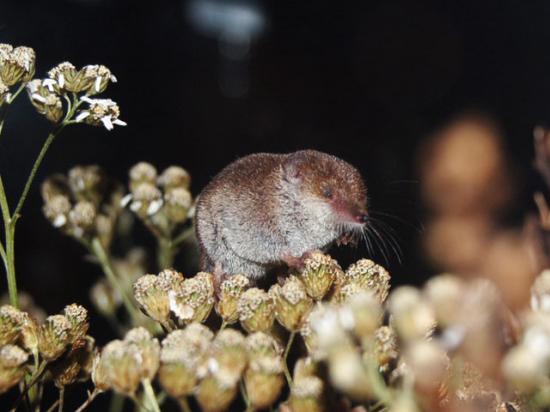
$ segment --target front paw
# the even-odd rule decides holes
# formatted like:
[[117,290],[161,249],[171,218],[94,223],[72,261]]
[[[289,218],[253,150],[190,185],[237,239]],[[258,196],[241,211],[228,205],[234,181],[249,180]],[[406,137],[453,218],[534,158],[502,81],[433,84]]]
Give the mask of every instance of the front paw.
[[357,238],[351,233],[345,233],[335,240],[337,241],[336,242],[337,246],[345,246],[349,245],[356,246],[357,244]]
[[288,254],[283,255],[282,259],[286,264],[289,268],[300,272],[304,270],[306,260],[309,259],[314,252],[321,252],[318,250],[313,250],[311,251],[307,251],[300,256],[299,257]]

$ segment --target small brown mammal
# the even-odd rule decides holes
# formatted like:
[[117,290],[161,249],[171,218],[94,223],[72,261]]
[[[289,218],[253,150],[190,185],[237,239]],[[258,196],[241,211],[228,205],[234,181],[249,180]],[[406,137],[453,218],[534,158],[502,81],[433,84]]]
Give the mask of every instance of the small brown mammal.
[[351,234],[361,232],[368,218],[366,206],[366,188],[360,173],[350,164],[334,156],[311,150],[305,150],[287,154],[273,154],[263,153],[248,155],[228,165],[208,184],[199,197],[196,213],[196,228],[201,250],[201,262],[202,270],[230,275],[240,273],[254,279],[260,278],[273,268],[296,261],[309,252],[318,249],[323,250],[338,240],[344,240]]

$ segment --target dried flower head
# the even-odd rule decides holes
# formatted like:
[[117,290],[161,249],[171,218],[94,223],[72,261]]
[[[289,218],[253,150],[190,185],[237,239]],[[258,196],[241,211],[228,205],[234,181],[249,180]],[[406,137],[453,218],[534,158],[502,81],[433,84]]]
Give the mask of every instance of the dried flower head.
[[330,379],[334,387],[349,395],[352,399],[361,400],[366,400],[371,398],[373,394],[370,380],[367,371],[362,362],[361,357],[354,347],[342,346],[339,350],[331,352],[328,359],[329,373]]
[[162,195],[159,189],[151,183],[144,182],[137,185],[132,192],[132,193],[124,197],[122,201],[122,207],[129,203],[130,205],[130,209],[139,216],[143,218],[154,215],[160,210],[163,205]]
[[96,361],[92,377],[97,388],[103,390],[111,388],[120,393],[127,395],[133,395],[139,386],[142,376],[141,361],[142,363],[142,355],[137,345],[132,345],[127,342],[119,340],[115,340],[108,343],[103,349],[100,359]]
[[405,340],[412,340],[429,336],[433,331],[436,325],[435,316],[432,308],[429,303],[422,299],[420,292],[415,288],[407,286],[403,286],[396,289],[390,296],[388,304],[389,310],[392,316],[392,324],[401,338]]
[[268,331],[273,325],[275,315],[273,299],[263,290],[256,288],[250,288],[243,293],[237,304],[237,310],[241,324],[245,330],[250,333],[258,331]]
[[450,363],[449,359],[442,347],[433,341],[426,341],[418,340],[410,344],[407,348],[404,355],[405,362],[411,373],[416,387],[426,392],[431,392],[438,391],[441,386],[447,377],[449,371]]
[[167,286],[165,282],[159,282],[159,277],[156,275],[147,274],[139,278],[133,285],[134,295],[144,313],[156,321],[160,323],[167,329],[171,329],[169,318],[170,310],[168,296],[169,287],[164,287]]
[[239,274],[235,274],[225,279],[220,286],[219,299],[216,304],[215,308],[218,315],[228,324],[234,323],[238,320],[237,305],[240,298],[250,283],[249,279],[245,275]]
[[182,187],[178,188],[174,188],[164,194],[164,202],[165,206],[164,210],[168,219],[175,223],[181,223],[187,220],[189,216],[189,211],[192,206],[192,197],[190,192],[185,188]]
[[269,295],[273,298],[275,309],[275,315],[278,322],[289,331],[296,331],[300,329],[305,318],[313,305],[313,301],[307,294],[303,283],[296,277],[290,275],[285,281],[282,287],[277,284],[272,286],[269,291]]
[[244,370],[247,364],[248,356],[246,349],[245,338],[238,330],[227,328],[218,333],[212,343],[209,353],[209,363],[214,362],[219,368],[223,368],[228,370],[235,374],[240,375]]
[[157,171],[155,167],[149,163],[145,162],[139,162],[130,168],[129,173],[129,182],[130,190],[133,192],[139,184],[143,183],[147,183],[155,185],[157,178]]
[[291,390],[289,405],[293,412],[321,412],[325,410],[322,397],[323,393],[323,382],[318,376],[307,376],[294,380]]
[[247,393],[250,403],[255,409],[263,409],[272,405],[279,396],[284,384],[282,358],[278,356],[265,356],[252,359],[244,375],[244,380]]
[[314,252],[304,261],[304,267],[299,276],[304,285],[309,296],[316,300],[321,300],[328,292],[341,269],[337,262],[328,255],[326,255],[320,252]]
[[438,324],[445,327],[456,324],[459,315],[464,293],[464,282],[459,278],[449,274],[445,274],[433,278],[428,281],[424,289],[425,294],[433,307]]
[[63,62],[48,71],[48,76],[52,79],[56,81],[59,86],[59,88],[65,91],[76,93],[80,93],[90,86],[90,81],[84,79],[83,72],[81,71],[77,71],[74,65],[69,62]]
[[[360,339],[366,339],[370,338],[382,322],[383,311],[377,296],[369,291],[365,290],[351,297],[349,304],[339,309],[340,315],[340,320],[345,326],[349,326]],[[348,325],[345,324],[347,321]]]
[[27,82],[32,79],[35,71],[35,62],[36,58],[34,50],[31,48],[22,46],[13,48],[9,45],[1,45],[3,46],[0,50],[0,78],[6,86],[12,86],[19,82]]
[[170,166],[164,170],[158,179],[158,184],[167,192],[173,189],[178,188],[189,189],[191,180],[189,173],[181,167],[177,166]]
[[97,213],[95,206],[91,202],[85,201],[80,201],[74,205],[74,206],[69,213],[69,221],[71,225],[70,230],[73,236],[77,238],[82,238],[88,235],[93,231],[95,224],[95,220]]
[[50,368],[50,372],[51,374],[57,387],[62,387],[73,384],[78,380],[87,380],[90,374],[93,360],[96,353],[95,348],[95,340],[89,336],[85,336],[81,341],[81,344],[75,349],[69,352],[67,356],[54,363]]
[[202,322],[206,320],[210,313],[214,304],[214,291],[213,278],[211,274],[204,272],[200,272],[192,278],[185,279],[179,290],[172,290],[168,293],[170,310],[180,325],[187,324],[193,322]]
[[110,99],[94,99],[83,96],[82,100],[89,104],[88,110],[80,110],[75,119],[78,122],[82,122],[94,126],[99,126],[103,125],[107,130],[112,130],[115,125],[124,126],[128,125],[125,122],[119,119],[120,110],[117,104]]
[[548,369],[548,359],[542,359],[539,353],[533,351],[528,345],[520,344],[509,351],[504,359],[502,363],[502,371],[505,377],[512,387],[520,392],[528,395],[539,389],[543,381],[547,379]]
[[17,346],[10,344],[0,346],[0,394],[5,392],[22,380],[26,372],[25,364],[28,358],[28,354],[23,350]]
[[142,327],[138,327],[132,329],[126,333],[124,340],[125,343],[130,346],[135,346],[139,352],[140,356],[140,362],[139,366],[141,379],[145,379],[152,380],[158,370],[160,362],[160,346],[158,340],[151,335],[149,331]]
[[102,65],[87,65],[82,68],[82,73],[83,81],[89,84],[86,90],[86,95],[93,95],[101,93],[106,90],[109,82],[114,83],[118,82],[116,78],[106,66]]
[[390,276],[386,269],[369,259],[361,259],[348,268],[345,273],[345,278],[347,282],[356,284],[362,288],[371,290],[379,300],[380,302],[384,302],[388,295],[390,286]]
[[39,325],[35,318],[26,312],[22,312],[22,318],[20,336],[20,342],[22,347],[26,349],[32,353],[38,353],[39,331]]
[[76,304],[69,304],[64,309],[64,314],[66,318],[71,324],[70,339],[71,343],[73,343],[85,336],[89,328],[89,321],[88,312],[83,306]]
[[89,165],[87,166],[76,166],[69,170],[68,175],[68,183],[71,191],[77,200],[84,200],[89,201],[98,206],[103,194],[103,186],[105,182],[105,177],[101,168],[96,165]]
[[195,393],[196,400],[200,406],[202,411],[207,412],[219,412],[227,409],[237,394],[237,389],[240,376],[224,368],[220,368],[213,362],[211,362],[208,375],[202,379]]
[[279,356],[283,354],[283,349],[279,342],[269,334],[262,332],[257,332],[249,334],[246,338],[246,348],[250,358],[260,357],[267,356]]
[[203,360],[214,334],[206,327],[201,324],[196,323],[192,323],[183,330],[177,330],[172,332],[163,340],[160,358],[159,380],[162,386],[167,392],[171,396],[178,398],[191,394],[197,383],[197,374],[196,370]]
[[24,322],[24,317],[22,312],[10,305],[2,305],[0,308],[0,346],[14,343],[18,340],[20,336],[22,323]]
[[43,358],[48,361],[52,361],[56,359],[64,353],[71,342],[72,332],[73,327],[70,321],[63,315],[52,315],[47,318],[40,328],[39,333],[38,349]]
[[57,228],[65,226],[68,220],[68,216],[72,206],[68,197],[64,195],[55,195],[45,201],[43,208],[43,212],[46,218],[50,221],[53,226]]
[[60,122],[64,114],[60,97],[56,92],[56,88],[51,83],[47,81],[49,79],[44,80],[34,79],[27,84],[26,88],[31,102],[38,112],[40,114],[45,116],[50,122],[55,123]]
[[544,270],[535,280],[531,289],[531,307],[533,311],[550,312],[550,270]]
[[10,97],[11,99],[11,94],[9,89],[0,79],[0,109],[5,103],[9,102]]

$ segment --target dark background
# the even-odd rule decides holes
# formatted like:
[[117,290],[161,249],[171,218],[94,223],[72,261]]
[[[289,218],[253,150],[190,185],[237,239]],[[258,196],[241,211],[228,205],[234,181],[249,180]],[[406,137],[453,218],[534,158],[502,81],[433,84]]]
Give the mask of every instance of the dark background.
[[[511,169],[516,168],[522,191],[514,208],[522,210],[530,204],[530,187],[537,183],[530,169],[532,127],[549,119],[550,65],[550,2],[544,1],[477,0],[321,2],[291,1],[192,2],[161,0],[151,2],[96,0],[2,0],[0,7],[0,42],[34,47],[37,54],[37,76],[42,76],[57,63],[68,60],[78,66],[99,63],[107,65],[120,80],[103,94],[117,101],[129,126],[112,131],[82,126],[68,128],[50,149],[36,183],[53,172],[65,172],[75,164],[100,164],[113,176],[125,182],[128,167],[143,159],[161,168],[174,163],[185,167],[193,176],[192,190],[195,195],[221,167],[242,155],[258,151],[287,152],[302,148],[314,148],[335,154],[356,165],[367,179],[372,208],[398,217],[408,224],[387,218],[398,233],[404,253],[402,265],[392,258],[389,266],[396,283],[421,283],[432,271],[420,257],[417,239],[422,227],[422,208],[419,202],[415,152],[423,138],[454,115],[465,110],[477,110],[492,117],[502,127]],[[17,260],[19,287],[29,292],[51,314],[74,300],[89,306],[88,288],[100,274],[100,269],[83,260],[83,250],[73,241],[57,233],[42,216],[38,183],[32,192],[17,230]],[[12,109],[0,145],[0,168],[13,204],[49,127],[22,96]],[[107,337],[101,318],[93,316],[91,332],[103,343]],[[366,252],[363,248],[346,253],[344,259],[358,258]],[[214,10],[214,19],[206,28],[200,17]],[[136,241],[151,246],[151,239],[143,232]],[[241,8],[226,11],[236,4]]]

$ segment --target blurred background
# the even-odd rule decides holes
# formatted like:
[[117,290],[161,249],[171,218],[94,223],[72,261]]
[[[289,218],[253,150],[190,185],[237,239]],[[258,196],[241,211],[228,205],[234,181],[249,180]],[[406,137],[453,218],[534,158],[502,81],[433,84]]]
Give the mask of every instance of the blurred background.
[[[389,268],[395,284],[419,284],[438,271],[450,271],[468,276],[485,275],[516,290],[507,300],[513,308],[523,306],[531,278],[536,271],[523,227],[528,212],[535,212],[533,192],[544,185],[532,169],[532,127],[550,120],[550,27],[548,23],[550,4],[546,1],[519,2],[502,0],[421,1],[307,2],[209,0],[144,2],[104,0],[3,0],[0,6],[0,42],[34,47],[37,54],[37,77],[65,59],[78,66],[100,63],[108,66],[120,81],[104,94],[119,103],[126,127],[109,132],[102,128],[74,127],[66,129],[47,155],[37,181],[78,164],[99,164],[112,176],[126,183],[128,167],[144,159],[161,169],[172,164],[183,166],[193,175],[192,192],[196,196],[214,174],[236,158],[254,152],[287,152],[310,147],[337,155],[357,166],[367,181],[371,210],[392,227],[402,250],[401,260],[378,251],[373,258]],[[74,300],[89,307],[88,289],[101,275],[100,269],[84,259],[84,252],[77,243],[55,231],[42,215],[38,183],[33,190],[18,227],[17,256],[19,285],[51,314]],[[50,126],[23,97],[13,106],[0,146],[0,166],[11,200],[17,196]],[[345,264],[366,255],[364,244],[355,249],[336,249],[334,254]],[[102,344],[111,334],[100,316],[93,314],[91,332]],[[137,243],[153,248],[152,236],[137,228]],[[180,257],[175,268],[190,272],[197,269]]]

